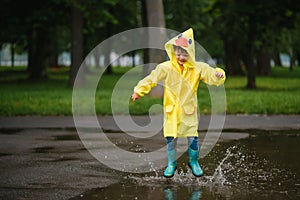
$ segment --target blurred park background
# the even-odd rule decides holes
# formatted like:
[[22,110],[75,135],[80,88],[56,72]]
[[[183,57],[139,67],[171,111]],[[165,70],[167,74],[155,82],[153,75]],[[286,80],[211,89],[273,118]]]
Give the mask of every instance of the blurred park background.
[[[23,1],[19,0],[1,0],[0,5],[1,18],[0,47],[0,112],[0,116],[35,115],[72,115],[72,91],[76,75],[81,64],[88,53],[104,40],[120,32],[140,27],[159,27],[171,29],[181,32],[191,27],[194,29],[195,38],[207,51],[215,61],[217,65],[223,68],[227,74],[225,86],[227,98],[227,105],[226,112],[230,114],[300,114],[300,0],[294,0],[188,0],[48,0],[44,1],[34,0]],[[149,62],[149,50],[139,50],[120,56],[112,49],[108,54],[95,56],[95,65],[88,68],[82,82],[83,87],[94,71],[101,70],[110,63],[101,79],[98,87],[100,92],[96,94],[96,113],[100,115],[111,115],[110,97],[115,84],[124,73],[138,65]],[[161,103],[161,98],[154,98],[149,95],[134,105],[129,104],[131,113],[139,115],[148,113],[149,108],[155,103]],[[210,97],[205,85],[201,85],[198,94],[201,114],[210,114]]]

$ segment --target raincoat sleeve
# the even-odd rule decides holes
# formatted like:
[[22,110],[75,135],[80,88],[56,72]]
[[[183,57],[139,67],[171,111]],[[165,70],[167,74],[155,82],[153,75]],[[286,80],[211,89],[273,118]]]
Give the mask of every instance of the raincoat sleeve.
[[[200,80],[209,85],[214,85],[218,86],[223,84],[225,82],[226,76],[224,70],[220,68],[214,68],[209,66],[208,64],[204,63],[199,63],[198,66],[200,66],[201,73],[200,74]],[[217,72],[221,72],[224,76],[223,78],[219,78],[215,75],[216,73]]]
[[161,81],[166,77],[167,73],[167,67],[163,64],[159,64],[150,74],[143,79],[139,81],[137,85],[134,89],[134,92],[138,94],[139,96],[143,96],[149,93],[151,90],[153,88]]

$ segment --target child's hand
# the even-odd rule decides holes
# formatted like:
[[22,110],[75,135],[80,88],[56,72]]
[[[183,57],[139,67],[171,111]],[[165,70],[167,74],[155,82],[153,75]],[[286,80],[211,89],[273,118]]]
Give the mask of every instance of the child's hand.
[[139,99],[140,97],[137,93],[133,93],[131,97],[133,101],[135,101]]
[[224,74],[220,72],[216,72],[215,75],[216,77],[220,78],[224,78]]

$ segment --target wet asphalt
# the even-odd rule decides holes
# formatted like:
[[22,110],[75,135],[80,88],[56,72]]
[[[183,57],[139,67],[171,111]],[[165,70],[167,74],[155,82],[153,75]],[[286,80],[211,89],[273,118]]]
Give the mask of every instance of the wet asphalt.
[[[81,142],[75,128],[73,117],[69,116],[44,117],[40,116],[20,116],[18,117],[0,117],[0,199],[69,199],[79,195],[91,189],[104,187],[118,182],[122,177],[122,173],[118,173],[96,160],[85,148]],[[225,142],[231,140],[241,139],[249,136],[248,132],[252,130],[300,130],[300,115],[226,115],[223,132],[219,140]],[[101,128],[121,137],[120,130],[111,116],[101,116],[97,118],[101,123]],[[199,132],[207,130],[210,122],[210,116],[200,116]],[[133,119],[140,124],[147,124],[150,119],[146,116],[137,116]],[[89,117],[84,117],[85,127],[91,127],[94,125],[89,123]]]

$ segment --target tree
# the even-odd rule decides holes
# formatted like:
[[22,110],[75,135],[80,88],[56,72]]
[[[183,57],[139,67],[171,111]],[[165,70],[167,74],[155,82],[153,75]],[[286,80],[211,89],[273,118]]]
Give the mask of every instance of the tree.
[[32,80],[46,79],[47,77],[47,69],[49,65],[48,59],[50,54],[50,49],[48,48],[51,44],[50,45],[50,40],[51,36],[49,32],[49,29],[45,27],[37,27],[31,31],[29,36],[30,38],[29,49],[30,47],[29,56],[29,65],[28,69],[30,76],[28,77]]
[[299,20],[300,18],[300,14],[296,14],[298,15],[295,18],[294,25],[290,29],[286,28],[283,29],[280,34],[280,38],[278,40],[278,47],[282,53],[285,53],[290,56],[290,70],[293,70],[293,66],[295,65],[295,61],[297,60],[299,65],[300,61],[300,36],[300,24]]
[[[84,21],[83,31],[84,43],[84,49],[83,54],[86,55],[90,51],[98,44],[104,40],[117,33],[137,26],[137,18],[136,20],[138,14],[137,9],[137,5],[136,1],[117,0],[101,1],[87,0],[89,1],[81,1],[79,7],[82,13]],[[113,72],[110,63],[110,59],[111,47],[107,46],[104,52],[102,52],[105,59],[104,63],[107,67],[105,72],[109,74]],[[100,52],[94,52],[97,65],[99,64]],[[124,13],[126,13],[126,17],[124,17]],[[100,66],[97,67],[100,68]]]
[[[165,28],[165,19],[163,5],[162,0],[150,0],[152,1],[147,0],[145,6],[146,4],[147,22],[147,26],[152,27],[156,27]],[[150,63],[158,63],[162,62],[165,58],[164,53],[163,53],[160,51],[155,50],[151,49],[149,55],[149,59]],[[165,35],[161,35],[161,38],[152,38],[149,34],[148,41],[149,44],[155,42],[154,40],[159,40],[159,42],[163,43],[165,40]]]
[[56,32],[57,25],[60,25],[66,17],[63,13],[65,10],[65,6],[61,2],[54,0],[43,2],[35,0],[23,1],[18,0],[14,1],[9,1],[5,0],[1,2],[1,12],[4,16],[1,21],[0,25],[1,25],[7,29],[0,34],[0,39],[1,43],[10,43],[18,49],[21,47],[28,52],[28,66],[29,78],[33,80],[43,79],[47,78],[47,68],[51,65],[56,63],[53,57],[57,57],[56,36]]
[[213,24],[216,29],[216,31],[220,34],[224,44],[225,58],[225,64],[226,70],[229,75],[239,75],[243,74],[242,68],[242,64],[246,66],[247,72],[247,77],[248,81],[247,86],[249,88],[255,88],[256,86],[255,82],[254,67],[254,42],[256,38],[256,29],[257,31],[256,22],[255,9],[249,6],[248,2],[232,0],[230,1],[221,0],[217,0],[211,8],[210,12],[214,19],[214,23]]
[[[46,79],[47,77],[47,70],[49,66],[57,65],[58,49],[57,44],[57,27],[63,23],[65,18],[69,17],[64,15],[66,8],[64,4],[60,2],[55,0],[44,2],[33,0],[30,2],[19,2],[21,5],[17,5],[23,9],[26,8],[26,14],[23,21],[26,26],[26,30],[28,50],[28,64],[29,78],[33,80]],[[24,7],[20,6],[24,4]]]
[[[93,42],[95,42],[95,36],[91,35],[99,33],[96,31],[99,27],[99,23],[104,24],[107,19],[101,15],[106,12],[103,6],[105,2],[99,2],[90,0],[88,1],[71,1],[65,0],[70,4],[72,12],[72,22],[71,31],[72,35],[71,48],[71,62],[70,75],[68,85],[73,87],[76,77],[78,82],[76,86],[81,87],[85,82],[85,74],[87,70],[86,66],[80,70],[83,73],[78,74],[78,72],[85,56],[91,48],[90,46],[95,45]],[[91,36],[93,45],[89,42],[86,36]],[[111,3],[115,1],[107,1]],[[100,9],[94,9],[98,7]],[[98,55],[95,56],[98,57]]]
[[70,86],[74,86],[75,81],[76,77],[78,78],[77,86],[79,87],[83,85],[84,83],[84,74],[80,73],[78,77],[77,76],[77,74],[83,60],[83,16],[82,11],[76,6],[78,5],[73,5],[72,8],[72,29],[71,54],[71,62],[70,75],[68,85]]
[[[147,26],[152,27],[156,27],[165,28],[165,18],[164,13],[163,4],[162,0],[144,0],[146,1],[142,4],[145,6],[144,10],[146,13],[144,21],[147,23]],[[144,76],[154,69],[156,63],[160,63],[165,60],[165,55],[164,51],[155,49],[149,49],[149,50],[145,56],[149,57],[145,60],[148,60],[150,64],[150,67],[146,66],[143,69],[143,76]],[[153,38],[153,36],[148,33],[146,33],[148,37],[148,43],[150,44],[156,42],[164,43],[166,37],[165,34],[161,34],[159,38]],[[150,95],[153,97],[162,97],[163,93],[163,91],[162,87],[158,86],[151,91]]]
[[14,1],[4,0],[0,2],[0,9],[1,15],[0,26],[4,28],[5,27],[0,33],[0,46],[2,47],[3,44],[10,44],[11,48],[11,55],[12,63],[13,65],[14,57],[14,53],[16,49],[20,49],[22,52],[22,48],[23,48],[27,45],[26,40],[26,36],[27,24],[26,24],[24,19],[26,19],[26,5],[22,4],[24,2],[18,0]]
[[[83,1],[79,0],[75,1],[69,0],[52,0],[44,2],[35,0],[26,1],[14,0],[16,1],[2,0],[0,8],[2,16],[0,23],[1,27],[6,27],[6,31],[0,32],[0,44],[9,43],[14,47],[23,46],[27,48],[24,50],[28,52],[28,70],[32,79],[42,79],[47,78],[47,67],[57,65],[57,57],[62,50],[69,50],[70,46],[75,47],[70,51],[77,55],[72,57],[75,68],[71,67],[69,84],[72,85],[78,70],[79,63],[87,53],[98,43],[117,32],[126,29],[136,26],[136,1],[115,0],[99,1],[89,0]],[[70,24],[72,15],[78,17],[78,13],[73,15],[71,11],[75,7],[79,10],[75,13],[81,12],[82,20],[77,22],[83,23],[80,30],[74,25],[74,30],[73,39],[81,37],[80,41],[81,45],[76,44],[71,42],[70,34],[71,30]],[[111,8],[112,12],[106,8]],[[123,16],[126,12],[126,17]],[[80,53],[83,56],[78,56]]]
[[[235,70],[230,69],[232,68],[236,69],[240,68],[239,62],[245,64],[247,71],[247,88],[256,88],[255,75],[257,73],[265,75],[270,75],[270,61],[272,52],[276,52],[278,49],[277,43],[279,34],[283,28],[291,26],[295,20],[294,15],[299,12],[299,7],[297,2],[292,0],[288,1],[273,1],[269,0],[265,1],[253,0],[255,1],[239,0],[232,0],[228,1],[224,0],[216,0],[211,10],[212,15],[214,18],[215,25],[219,30],[220,34],[223,34],[223,39],[225,48],[226,66],[228,73],[234,76]],[[232,56],[232,47],[237,52]],[[227,45],[230,48],[226,48]],[[230,63],[236,63],[231,65]]]

